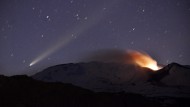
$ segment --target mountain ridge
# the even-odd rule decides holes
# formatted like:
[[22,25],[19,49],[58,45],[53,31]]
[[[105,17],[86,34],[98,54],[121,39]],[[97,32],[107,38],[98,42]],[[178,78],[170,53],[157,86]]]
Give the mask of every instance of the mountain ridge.
[[[148,96],[175,96],[175,97],[179,96],[183,96],[190,97],[190,79],[189,81],[190,74],[190,70],[186,65],[185,67],[182,65],[175,63],[168,64],[168,65],[157,71],[153,71],[153,70],[147,68],[143,68],[136,65],[129,65],[121,63],[116,63],[94,62],[89,62],[87,63],[77,63],[63,64],[50,67],[32,76],[35,79],[50,82],[55,82],[72,83],[72,84],[98,92],[119,92],[121,91],[137,93],[142,94]],[[183,86],[184,90],[179,90],[178,88]],[[179,94],[179,93],[183,93],[184,94]],[[178,71],[181,70],[183,71]]]

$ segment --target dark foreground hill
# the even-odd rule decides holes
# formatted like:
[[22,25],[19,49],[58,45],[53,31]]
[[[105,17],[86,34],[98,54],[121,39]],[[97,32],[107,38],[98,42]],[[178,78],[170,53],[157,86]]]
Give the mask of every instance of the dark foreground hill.
[[117,93],[99,92],[95,92],[75,86],[71,84],[58,83],[52,82],[53,83],[39,81],[23,75],[17,76],[8,77],[0,75],[0,107],[189,107],[190,103],[189,104],[190,99],[188,98],[176,98],[164,97],[166,98],[152,97],[153,98],[143,96],[139,94],[135,94],[122,92]]

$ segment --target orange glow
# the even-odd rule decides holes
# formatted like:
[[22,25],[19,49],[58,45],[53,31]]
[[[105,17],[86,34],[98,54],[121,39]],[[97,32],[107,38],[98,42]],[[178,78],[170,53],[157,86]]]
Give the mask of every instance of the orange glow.
[[157,62],[147,54],[146,53],[142,53],[137,51],[128,51],[128,54],[129,56],[132,60],[132,62],[142,67],[146,67],[151,69],[155,71],[156,70],[162,69],[161,68],[161,67],[157,65]]

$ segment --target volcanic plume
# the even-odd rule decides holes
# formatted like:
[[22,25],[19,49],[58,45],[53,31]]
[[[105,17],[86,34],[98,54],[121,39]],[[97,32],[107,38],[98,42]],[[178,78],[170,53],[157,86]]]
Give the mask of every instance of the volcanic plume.
[[112,62],[128,64],[137,65],[141,67],[145,67],[151,69],[155,71],[160,69],[163,68],[157,65],[157,61],[152,58],[151,56],[146,53],[141,51],[129,50],[125,51],[121,50],[116,50],[110,49],[112,50],[107,49],[109,50],[101,50],[93,52],[89,55],[86,59],[82,59],[82,63],[85,60],[86,62],[93,61],[108,62]]
[[152,58],[152,57],[145,53],[137,51],[128,51],[127,54],[127,58],[131,60],[127,60],[130,61],[132,63],[136,64],[142,67],[146,67],[151,69],[155,71],[156,70],[162,69],[161,68],[161,67],[157,65],[157,61]]

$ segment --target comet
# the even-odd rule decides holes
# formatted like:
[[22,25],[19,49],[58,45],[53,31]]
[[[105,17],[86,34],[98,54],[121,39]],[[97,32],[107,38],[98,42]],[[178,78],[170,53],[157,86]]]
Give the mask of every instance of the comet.
[[158,66],[157,61],[152,58],[152,57],[147,54],[143,52],[135,51],[129,51],[127,52],[129,57],[131,58],[132,62],[142,67],[144,67],[154,70],[152,71],[156,71],[162,68],[161,66]]
[[[81,35],[89,29],[96,25],[98,23],[103,19],[106,17],[106,13],[102,9],[103,6],[98,7],[94,12],[92,12],[91,16],[87,19],[89,20],[84,20],[86,21],[82,23],[77,26],[76,26],[72,29],[64,34],[63,35],[62,37],[57,40],[54,44],[49,47],[33,60],[29,65],[30,67],[34,65],[44,59],[48,56],[52,54],[58,50],[62,48],[68,44],[73,40],[74,40],[73,36],[71,35],[79,36]],[[119,1],[116,0],[112,2],[111,2],[106,6],[109,8],[110,8],[117,2]]]
[[30,63],[29,65],[30,67],[35,63]]
[[52,47],[48,47],[50,48],[48,49],[33,60],[29,65],[30,67],[42,60],[56,51],[71,41],[71,37],[69,38],[62,38],[62,40],[58,42],[54,45]]

